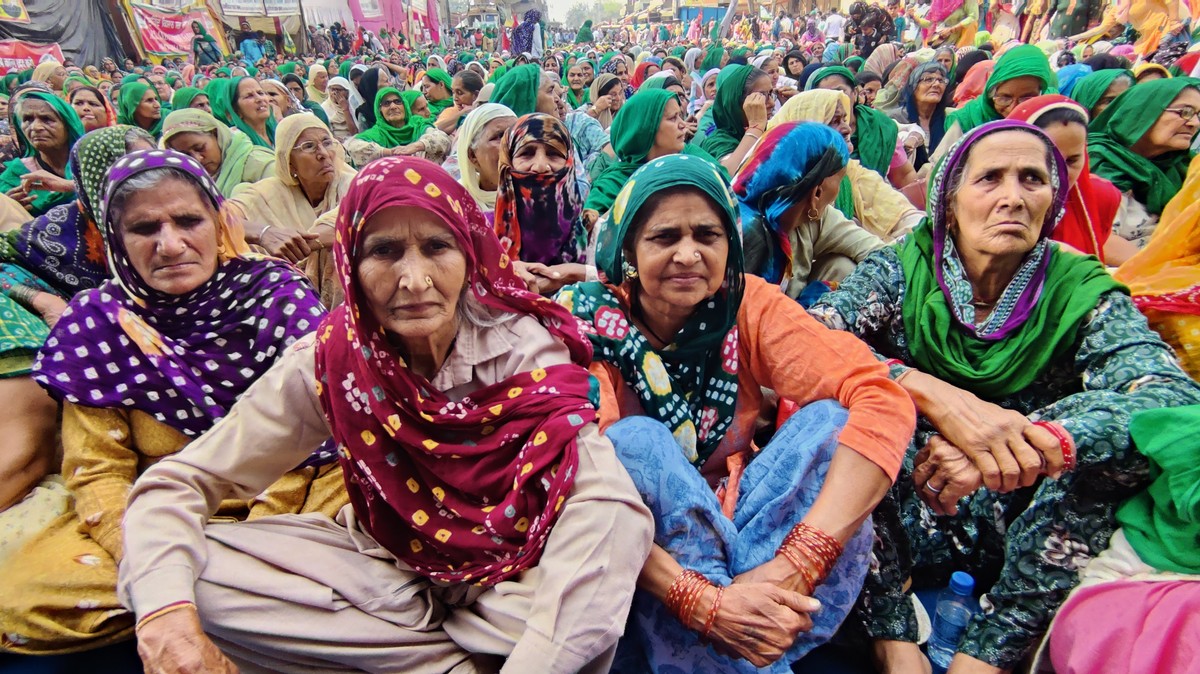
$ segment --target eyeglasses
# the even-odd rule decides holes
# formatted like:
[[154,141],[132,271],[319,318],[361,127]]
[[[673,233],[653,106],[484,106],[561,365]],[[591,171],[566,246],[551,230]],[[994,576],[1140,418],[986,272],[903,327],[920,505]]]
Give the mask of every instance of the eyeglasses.
[[1166,108],[1164,112],[1170,112],[1179,116],[1181,120],[1186,122],[1195,117],[1198,113],[1197,109],[1187,106],[1175,108]]
[[327,138],[321,142],[309,141],[294,146],[294,150],[304,154],[315,154],[318,148],[325,152],[329,152],[334,147],[335,143],[334,139]]
[[1015,97],[1007,95],[1003,95],[997,96],[992,99],[995,106],[1001,108],[1007,108],[1015,104],[1019,105],[1020,104],[1036,98],[1039,94],[1031,94],[1019,97]]
[[383,100],[380,104],[381,109],[389,107],[402,106],[403,104],[402,100],[398,98],[394,99]]
[[918,81],[918,85],[930,85],[939,84],[944,85],[949,82],[946,78],[939,76],[923,76]]

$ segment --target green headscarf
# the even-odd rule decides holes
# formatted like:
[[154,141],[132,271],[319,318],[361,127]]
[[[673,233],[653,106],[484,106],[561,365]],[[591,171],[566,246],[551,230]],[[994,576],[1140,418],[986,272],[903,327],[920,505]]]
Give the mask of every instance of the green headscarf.
[[594,41],[594,37],[592,29],[592,19],[586,20],[577,33],[575,39],[575,44],[580,44],[589,43]]
[[[430,118],[415,115],[412,110],[412,103],[422,95],[420,91],[412,90],[402,92],[392,87],[384,87],[377,92],[374,104],[376,123],[373,127],[361,133],[356,137],[387,148],[392,148],[410,144],[418,140],[427,128],[433,124]],[[407,116],[404,124],[401,128],[393,126],[386,121],[381,112],[382,100],[389,94],[399,95]]]
[[857,69],[861,69],[865,63],[865,59],[860,56],[853,56],[844,60],[843,65],[853,72]]
[[1163,209],[1182,187],[1191,157],[1190,150],[1171,151],[1149,160],[1133,151],[1132,146],[1153,127],[1163,112],[1179,94],[1188,88],[1200,88],[1200,80],[1189,77],[1151,80],[1137,84],[1120,95],[1089,125],[1088,150],[1091,172],[1110,181],[1123,192],[1132,190],[1133,196],[1153,214],[1161,214]]
[[1012,48],[1001,56],[986,83],[983,94],[972,100],[959,109],[946,115],[946,127],[948,131],[956,122],[963,133],[988,122],[1001,119],[1001,115],[996,111],[991,99],[991,95],[996,87],[1005,82],[1019,77],[1030,76],[1037,77],[1042,84],[1041,94],[1053,93],[1057,87],[1057,79],[1044,52],[1035,45],[1023,44]]
[[518,117],[535,112],[536,108],[538,90],[540,85],[541,71],[540,66],[533,64],[527,64],[510,69],[496,85],[490,98],[490,102],[502,104],[512,110]]
[[[851,138],[854,148],[851,157],[860,161],[862,165],[886,177],[896,148],[899,131],[897,123],[884,113],[865,105],[853,105],[856,128]],[[836,75],[845,79],[853,90],[855,86],[855,77],[849,68],[839,65],[833,65],[816,70],[809,78],[805,87],[805,91],[817,89],[818,83],[827,77]]]
[[140,80],[144,79],[144,76],[137,74],[131,74],[123,76],[120,82],[119,86],[125,86],[129,84],[137,82]]
[[238,185],[272,175],[276,159],[273,151],[269,148],[254,145],[245,134],[235,132],[208,113],[198,109],[182,108],[172,112],[165,118],[163,137],[159,145],[165,148],[172,137],[184,133],[206,133],[215,134],[222,156],[218,172],[214,179],[221,194],[230,198]]
[[561,82],[566,91],[566,99],[571,110],[576,110],[583,107],[590,102],[590,89],[586,86],[583,87],[580,97],[578,99],[570,88],[568,77],[570,67],[566,67]]
[[701,73],[705,73],[712,69],[721,67],[720,64],[725,51],[723,47],[718,45],[712,45],[707,50],[698,70]]
[[232,69],[228,66],[219,68],[214,71],[214,77],[219,75],[225,78],[229,78],[232,73]]
[[[644,413],[668,426],[686,458],[698,467],[714,453],[732,423],[736,406],[736,396],[727,394],[737,386],[737,374],[724,366],[724,346],[736,324],[744,289],[744,265],[734,199],[727,182],[714,165],[700,158],[677,154],[658,158],[633,173],[619,194],[607,220],[597,233],[596,264],[614,284],[627,279],[624,249],[639,212],[652,196],[677,186],[697,189],[710,199],[723,218],[729,245],[724,284],[714,297],[701,302],[667,349],[655,350],[630,319],[629,330],[618,333],[602,328],[589,332],[595,359],[618,367],[626,383],[638,391]],[[614,311],[627,316],[628,310],[609,287],[595,281],[564,288],[556,299],[585,323],[603,325],[602,316]],[[716,422],[702,423],[703,415],[714,413]]]
[[[272,144],[262,137],[240,117],[236,110],[235,103],[237,96],[237,90],[240,83],[249,77],[235,77],[237,78],[217,79],[210,82],[205,91],[209,97],[213,116],[219,120],[245,133],[255,145],[270,148]],[[273,140],[276,124],[273,117],[268,117],[266,127],[269,138]]]
[[344,60],[338,68],[338,76],[342,77],[349,80],[350,71],[354,64],[353,60]]
[[[660,88],[637,92],[625,102],[614,118],[610,127],[610,140],[615,157],[593,181],[584,208],[594,210],[602,214],[608,211],[622,188],[634,172],[646,162],[646,157],[653,147],[656,134],[668,102],[677,98],[675,94]],[[708,153],[690,144],[684,147],[683,153],[703,158],[720,166]]]
[[717,88],[712,109],[716,129],[700,144],[703,149],[718,160],[733,152],[742,140],[745,133],[745,120],[742,108],[745,86],[755,68],[748,65],[731,65],[724,68],[717,77]]
[[[139,126],[134,117],[134,113],[147,91],[154,91],[151,86],[141,82],[135,82],[122,86],[120,90],[117,123]],[[160,116],[151,129],[145,129],[157,139],[161,134],[163,119],[168,111],[160,111]]]
[[504,65],[500,65],[491,71],[487,80],[488,83],[497,83],[508,73],[508,67]]
[[[444,70],[438,67],[428,68],[424,75],[437,83],[443,84],[446,88],[448,92],[452,92],[452,77]],[[430,117],[435,120],[446,109],[453,106],[454,102],[452,97],[447,98],[440,101],[435,101],[427,97],[427,101],[430,108]]]
[[276,69],[280,76],[290,74],[294,74],[297,68],[297,64],[294,62],[287,62],[277,67]]
[[1128,541],[1143,562],[1159,570],[1193,575],[1200,574],[1200,556],[1196,552],[1200,534],[1200,452],[1200,437],[1195,432],[1200,426],[1200,405],[1148,410],[1134,414],[1129,426],[1130,436],[1138,451],[1149,460],[1151,484],[1119,508],[1116,515]]
[[1082,105],[1088,112],[1090,116],[1104,94],[1116,79],[1123,76],[1127,77],[1131,86],[1134,84],[1134,77],[1130,71],[1122,69],[1108,69],[1093,72],[1079,79],[1071,90],[1069,97]]
[[96,87],[87,79],[80,75],[72,75],[67,77],[64,81],[62,92],[62,96],[65,98],[69,97],[70,90],[69,86],[71,82],[78,82],[87,87],[92,88]]
[[[67,149],[72,148],[85,133],[82,123],[74,109],[68,103],[58,96],[48,92],[34,90],[23,92],[15,98],[17,102],[27,99],[36,99],[49,104],[63,121],[67,134]],[[37,217],[55,206],[68,203],[77,197],[73,191],[64,193],[41,190],[31,190],[30,194],[34,197],[30,207],[31,214]],[[9,161],[0,177],[0,191],[7,192],[21,184],[21,177],[30,172],[20,157]],[[13,123],[12,127],[16,133],[20,149],[24,158],[36,156],[36,150],[22,132],[19,124]],[[72,169],[68,161],[63,177],[73,179]],[[16,119],[18,105],[11,106],[9,119]]]
[[[1066,253],[1047,239],[1065,202],[1066,176],[1056,172],[1052,184],[1056,196],[1044,223],[1039,241],[997,303],[997,312],[1008,306],[1009,318],[997,313],[992,319],[1006,321],[986,338],[977,336],[962,324],[960,308],[971,300],[969,287],[965,300],[951,300],[947,295],[962,287],[965,276],[955,277],[946,258],[938,269],[937,257],[948,254],[951,239],[946,224],[951,176],[966,163],[971,145],[989,134],[1012,126],[1002,125],[969,133],[944,156],[931,177],[926,219],[897,245],[906,288],[902,308],[902,321],[915,367],[948,383],[967,390],[987,400],[998,400],[1027,389],[1052,363],[1070,359],[1069,352],[1075,348],[1079,328],[1106,292],[1124,289],[1095,257]],[[1008,319],[1018,317],[1022,302],[1033,302],[1026,316],[1016,326],[1008,326]],[[1045,270],[1040,292],[1034,292],[1042,263]],[[1008,331],[1002,338],[994,338],[1001,328]],[[1040,133],[1038,137],[1052,147],[1050,140]]]
[[183,87],[176,91],[173,96],[171,103],[173,110],[182,110],[190,107],[192,100],[199,95],[206,95],[206,93],[195,87]]
[[193,29],[198,26],[200,30],[199,33],[194,33],[193,40],[199,39],[204,42],[217,43],[216,39],[208,33],[205,26],[200,21],[194,21],[192,27]]

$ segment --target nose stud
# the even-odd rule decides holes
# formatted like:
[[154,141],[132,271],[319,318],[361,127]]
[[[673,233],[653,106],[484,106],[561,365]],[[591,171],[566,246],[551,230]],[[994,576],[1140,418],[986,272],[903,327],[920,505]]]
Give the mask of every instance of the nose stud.
[[429,275],[424,278],[427,288],[432,288],[434,284],[433,280]]
[[694,257],[696,260],[700,260],[702,256],[700,252],[699,251],[695,251],[694,253]]

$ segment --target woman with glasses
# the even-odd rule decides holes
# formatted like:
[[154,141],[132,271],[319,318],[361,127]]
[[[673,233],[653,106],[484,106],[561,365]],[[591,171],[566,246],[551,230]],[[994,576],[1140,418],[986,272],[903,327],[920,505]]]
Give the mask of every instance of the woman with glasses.
[[913,168],[919,170],[929,161],[929,157],[940,144],[945,133],[945,122],[949,99],[947,95],[949,80],[948,70],[937,61],[929,61],[918,66],[911,71],[901,92],[897,106],[883,111],[899,124],[918,124],[925,133],[927,143],[917,148],[913,161]]
[[[236,189],[229,203],[230,211],[244,224],[246,240],[263,247],[272,255],[301,265],[321,293],[321,300],[329,308],[341,302],[340,289],[336,287],[329,251],[332,246],[337,209],[356,172],[346,164],[344,150],[320,121],[313,115],[293,115],[284,119],[277,129],[275,175],[253,184],[246,184]],[[275,231],[284,236],[267,236]]]
[[361,167],[373,160],[387,156],[417,156],[439,163],[443,161],[450,148],[450,138],[434,125],[427,102],[420,91],[412,90],[403,92],[391,87],[380,88],[375,97],[371,125],[354,137],[346,141],[346,150],[355,166]]
[[1130,241],[1140,248],[1146,245],[1166,205],[1182,187],[1192,155],[1190,148],[1200,124],[1200,80],[1185,77],[1150,81],[1139,84],[1122,94],[1089,124],[1088,145],[1092,172],[1112,182],[1123,194],[1121,206],[1115,219],[1114,233]]

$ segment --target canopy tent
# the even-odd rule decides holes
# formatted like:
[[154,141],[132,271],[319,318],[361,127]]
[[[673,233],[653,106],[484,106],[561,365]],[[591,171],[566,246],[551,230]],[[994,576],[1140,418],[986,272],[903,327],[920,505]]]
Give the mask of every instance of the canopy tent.
[[23,0],[25,12],[18,20],[0,20],[0,39],[14,39],[41,45],[58,43],[65,57],[73,59],[80,64],[99,64],[104,57],[122,58],[125,51],[108,11],[106,0]]

